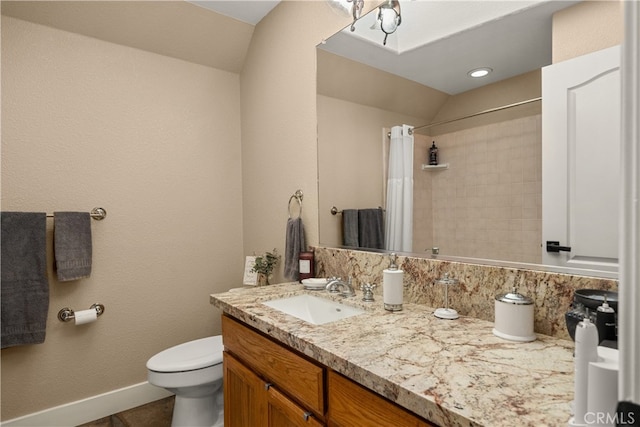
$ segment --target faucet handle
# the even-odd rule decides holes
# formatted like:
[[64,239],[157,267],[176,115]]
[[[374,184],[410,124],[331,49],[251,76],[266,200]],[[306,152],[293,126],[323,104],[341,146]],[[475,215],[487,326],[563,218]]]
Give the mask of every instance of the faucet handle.
[[362,300],[366,302],[373,302],[374,300],[373,289],[377,288],[376,287],[376,284],[364,283],[366,284],[361,285],[361,289],[363,292],[363,296]]

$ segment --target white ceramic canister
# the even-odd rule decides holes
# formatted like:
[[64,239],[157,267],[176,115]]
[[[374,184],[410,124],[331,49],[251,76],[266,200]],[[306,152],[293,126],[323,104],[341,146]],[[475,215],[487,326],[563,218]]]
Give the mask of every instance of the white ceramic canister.
[[529,298],[517,292],[516,287],[511,292],[504,294],[497,295],[495,298],[495,320],[493,334],[501,338],[513,341],[527,342],[536,340],[536,336],[534,332],[534,308],[533,301]]

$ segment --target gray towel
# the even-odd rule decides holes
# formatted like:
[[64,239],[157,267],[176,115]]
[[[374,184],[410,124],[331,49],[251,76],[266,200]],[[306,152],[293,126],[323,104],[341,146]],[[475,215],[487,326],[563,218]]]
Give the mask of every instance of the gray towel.
[[355,247],[359,247],[358,228],[358,210],[354,209],[345,209],[342,211],[343,229],[343,244],[346,246]]
[[358,226],[360,247],[365,248],[384,249],[384,235],[382,209],[378,208],[376,209],[362,209],[358,211]]
[[302,220],[299,216],[298,218],[289,218],[287,222],[285,248],[285,258],[284,277],[292,280],[299,280],[299,254],[306,250],[304,231]]
[[90,214],[86,212],[54,212],[54,252],[58,281],[69,281],[87,277],[91,275],[92,261],[92,242],[91,233]]
[[44,342],[49,304],[49,290],[46,267],[46,213],[1,212],[1,219],[1,327],[1,348],[27,344],[38,344]]

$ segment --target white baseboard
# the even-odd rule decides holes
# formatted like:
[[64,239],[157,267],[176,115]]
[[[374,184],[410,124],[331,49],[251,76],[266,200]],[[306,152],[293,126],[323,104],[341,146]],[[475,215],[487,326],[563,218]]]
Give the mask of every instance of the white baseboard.
[[1,427],[64,427],[75,426],[89,422],[139,406],[173,395],[165,389],[151,385],[147,381],[127,387],[48,409],[0,423]]

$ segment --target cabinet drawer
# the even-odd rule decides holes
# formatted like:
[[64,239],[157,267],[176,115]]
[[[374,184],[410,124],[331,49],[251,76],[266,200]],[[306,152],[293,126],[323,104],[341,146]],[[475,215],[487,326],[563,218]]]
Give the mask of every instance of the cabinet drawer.
[[241,323],[225,315],[222,319],[222,331],[225,350],[235,355],[254,371],[272,383],[295,399],[303,406],[323,418],[325,405],[324,396],[324,369],[321,367],[294,353],[268,338],[250,329]]
[[346,427],[350,426],[367,427],[393,426],[398,427],[437,427],[436,425],[425,421],[398,405],[387,400],[373,392],[337,373],[330,370],[328,374],[328,391],[329,425],[334,426]]
[[281,427],[322,427],[325,425],[319,420],[315,419],[311,413],[305,410],[278,391],[276,387],[270,387],[268,391],[267,406],[267,412],[268,426]]

